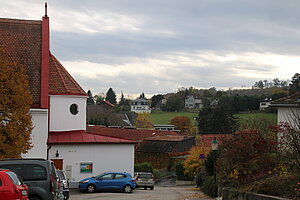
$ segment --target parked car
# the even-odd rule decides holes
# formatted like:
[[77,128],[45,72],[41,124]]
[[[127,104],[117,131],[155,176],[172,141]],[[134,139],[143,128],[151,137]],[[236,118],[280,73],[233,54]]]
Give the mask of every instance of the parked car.
[[121,190],[126,193],[130,193],[136,188],[136,184],[135,181],[130,174],[126,173],[116,172],[107,172],[109,173],[104,173],[94,177],[84,179],[79,182],[79,190],[82,191],[91,192],[89,193],[94,192],[98,190]]
[[28,187],[18,175],[11,171],[6,169],[0,169],[0,197],[1,199],[10,200],[20,199],[21,200],[28,200]]
[[67,178],[65,172],[61,170],[57,170],[56,172],[57,172],[59,179],[60,184],[62,184],[63,193],[64,197],[65,200],[69,199],[70,193],[69,187],[69,183]]
[[153,174],[150,172],[136,172],[135,175],[135,180],[137,187],[143,187],[145,189],[150,188],[150,190],[153,190],[154,189],[155,181]]
[[28,196],[30,200],[56,200],[58,193],[59,188],[58,187],[58,178],[55,167],[53,162],[48,160],[42,159],[8,159],[6,160],[0,160],[0,168],[8,169],[14,172],[22,178],[24,182],[28,187]]

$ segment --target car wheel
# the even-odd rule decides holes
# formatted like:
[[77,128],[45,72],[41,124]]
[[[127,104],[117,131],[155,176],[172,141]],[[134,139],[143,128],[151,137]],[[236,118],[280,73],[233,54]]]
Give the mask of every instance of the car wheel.
[[87,186],[86,191],[90,193],[96,192],[95,191],[95,185],[90,184],[90,185]]
[[154,186],[152,186],[151,185],[150,190],[154,190]]
[[124,185],[123,191],[126,193],[131,193],[132,191],[132,187],[130,185],[126,185],[125,187]]

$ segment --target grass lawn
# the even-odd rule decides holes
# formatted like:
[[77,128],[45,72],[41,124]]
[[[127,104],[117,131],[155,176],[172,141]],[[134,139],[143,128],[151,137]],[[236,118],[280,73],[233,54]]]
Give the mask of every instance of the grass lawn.
[[[177,116],[186,116],[190,118],[192,122],[194,121],[193,118],[198,116],[198,112],[167,112],[157,111],[155,112],[150,114],[150,117],[153,123],[156,124],[169,124],[171,119]],[[277,122],[277,114],[275,113],[249,113],[245,114],[236,114],[235,116],[239,117],[242,123],[250,119],[251,120],[261,121],[264,120],[268,122],[270,122],[270,124],[276,124]]]
[[191,112],[167,112],[157,111],[155,112],[150,114],[150,117],[154,125],[155,124],[170,124],[171,119],[177,116],[186,116],[190,118],[192,122],[194,121],[193,118],[198,116],[198,112],[193,113]]
[[239,117],[242,123],[242,121],[245,121],[250,119],[257,120],[266,120],[272,122],[274,124],[278,123],[277,122],[277,114],[275,113],[248,113],[244,114],[236,114],[235,116]]

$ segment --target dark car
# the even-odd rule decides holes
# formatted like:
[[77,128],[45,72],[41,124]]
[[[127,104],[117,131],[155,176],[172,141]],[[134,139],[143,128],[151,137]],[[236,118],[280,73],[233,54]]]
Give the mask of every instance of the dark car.
[[67,178],[65,172],[61,170],[57,170],[56,172],[57,172],[59,179],[60,184],[62,184],[63,193],[64,197],[64,199],[67,199],[65,200],[69,199],[70,193],[69,187],[69,183]]
[[94,192],[98,190],[121,190],[126,193],[131,193],[136,187],[135,181],[134,180],[131,175],[127,173],[115,172],[107,172],[109,173],[104,173],[94,177],[84,179],[79,182],[79,190],[82,191],[91,192],[89,193]]
[[153,190],[154,189],[155,181],[153,174],[150,172],[136,172],[135,175],[135,180],[138,188],[139,187],[143,187],[145,189],[150,188],[150,190]]
[[20,176],[24,181],[24,182],[28,187],[28,196],[30,200],[55,200],[58,194],[58,178],[55,167],[53,162],[48,160],[42,159],[9,159],[5,160],[0,160],[0,168],[8,169],[14,172]]
[[1,199],[10,200],[17,200],[15,199],[24,200],[28,200],[28,187],[18,175],[11,171],[6,169],[0,169],[0,197]]

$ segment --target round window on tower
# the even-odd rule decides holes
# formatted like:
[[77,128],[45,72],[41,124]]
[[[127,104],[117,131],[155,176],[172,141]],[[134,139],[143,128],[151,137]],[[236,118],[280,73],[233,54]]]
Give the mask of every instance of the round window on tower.
[[70,112],[74,115],[78,114],[79,110],[78,109],[78,105],[76,104],[72,104],[70,107]]

